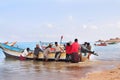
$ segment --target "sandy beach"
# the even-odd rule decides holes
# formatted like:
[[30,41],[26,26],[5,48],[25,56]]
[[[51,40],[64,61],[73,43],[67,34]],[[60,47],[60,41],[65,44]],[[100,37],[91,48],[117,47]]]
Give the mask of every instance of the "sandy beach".
[[79,79],[82,80],[120,80],[120,63],[118,67],[117,65],[114,69],[109,70],[99,71],[91,73],[86,74],[86,77]]

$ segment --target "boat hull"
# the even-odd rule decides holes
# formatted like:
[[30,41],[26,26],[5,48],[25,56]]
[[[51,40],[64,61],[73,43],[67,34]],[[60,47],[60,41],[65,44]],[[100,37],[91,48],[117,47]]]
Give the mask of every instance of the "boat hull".
[[[14,58],[18,59],[20,56],[21,52],[18,52],[10,50],[4,49],[3,51],[7,59],[8,58]],[[49,53],[48,55],[48,59],[54,60],[55,59],[54,56],[55,58],[55,53]],[[67,55],[63,52],[62,54],[61,52],[60,60],[65,60],[66,56]],[[40,52],[38,58],[40,60],[44,59],[44,56],[42,52]],[[27,59],[34,59],[34,57],[33,53],[31,54],[30,55],[25,58]]]

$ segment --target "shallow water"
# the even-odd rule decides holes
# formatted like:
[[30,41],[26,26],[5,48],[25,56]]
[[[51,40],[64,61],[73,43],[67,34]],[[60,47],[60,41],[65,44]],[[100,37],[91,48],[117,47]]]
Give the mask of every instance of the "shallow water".
[[98,58],[97,56],[94,56],[95,61],[96,60],[105,61],[119,61],[120,59],[120,43],[117,44],[116,44],[105,46],[93,46],[95,51],[99,54]]
[[[37,79],[46,80],[79,80],[80,78],[85,76],[85,74],[91,72],[104,70],[113,68],[119,63],[120,57],[119,58],[120,52],[120,48],[119,44],[115,45],[111,45],[106,47],[99,47],[93,46],[94,50],[99,53],[99,56],[91,56],[91,61],[86,62],[74,63],[58,62],[50,61],[52,62],[35,61],[31,60],[23,61],[9,59],[5,59],[5,58],[4,54],[3,54],[0,49],[0,80],[39,80]],[[19,42],[18,46],[23,48],[28,47],[29,43],[26,43],[26,44],[24,47],[21,42],[20,44]],[[34,48],[33,43],[31,46],[32,50]]]
[[6,59],[2,59],[0,62],[0,79],[3,80],[39,80],[37,79],[46,80],[77,80],[81,78],[81,77],[85,77],[85,74],[89,72],[93,72],[96,71],[109,69],[114,67],[114,65],[109,63],[107,63],[107,65],[102,63],[94,62],[86,62],[74,63],[58,62],[51,61],[51,62],[35,61],[31,60],[25,61],[14,60]]

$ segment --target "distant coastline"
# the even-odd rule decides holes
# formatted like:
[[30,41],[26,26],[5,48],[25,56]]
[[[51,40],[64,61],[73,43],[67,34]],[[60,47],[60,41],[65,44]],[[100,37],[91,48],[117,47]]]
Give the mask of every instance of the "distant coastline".
[[101,42],[112,43],[112,42],[119,43],[120,42],[120,38],[118,37],[114,38],[111,38],[107,40],[99,40],[95,42]]
[[116,37],[117,38],[109,38],[111,39],[104,41],[107,42],[120,42],[120,38]]

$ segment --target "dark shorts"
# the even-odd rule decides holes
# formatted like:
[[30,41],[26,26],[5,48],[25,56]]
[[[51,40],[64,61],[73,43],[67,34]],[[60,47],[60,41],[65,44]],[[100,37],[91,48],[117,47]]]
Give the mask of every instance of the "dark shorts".
[[55,60],[59,60],[60,56],[61,56],[61,52],[56,52],[55,55]]
[[76,63],[78,63],[80,60],[78,53],[75,53],[75,52],[71,54],[71,62]]

